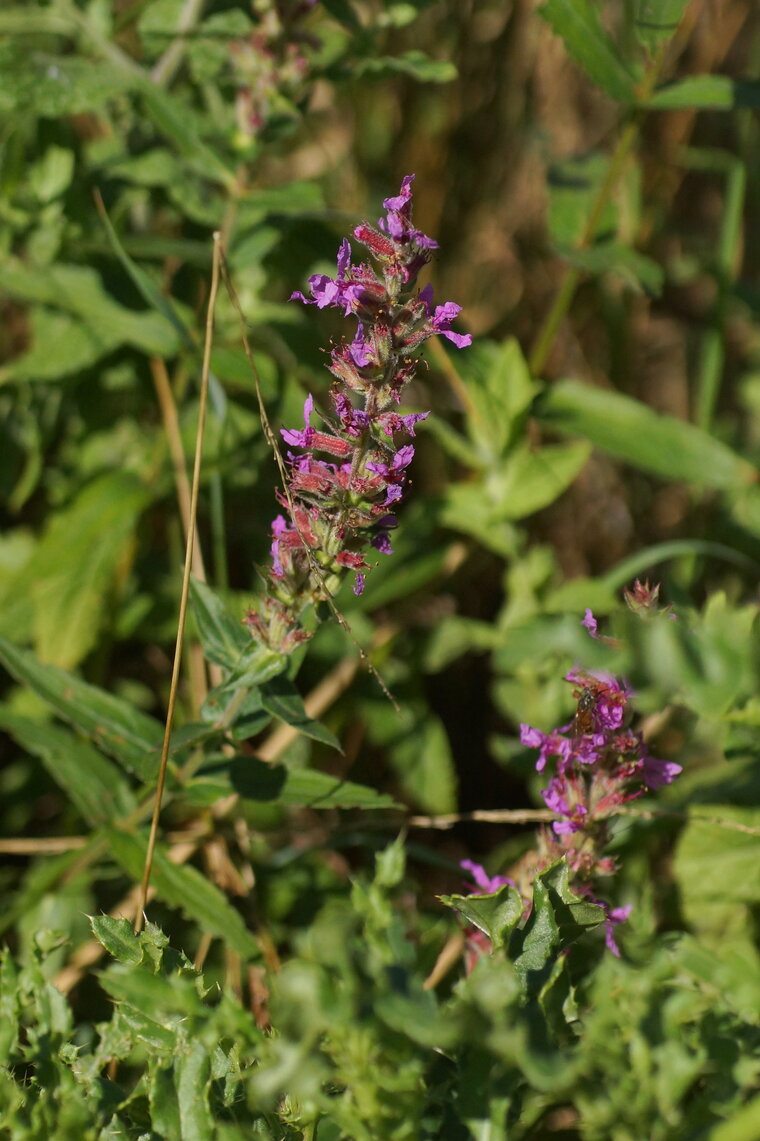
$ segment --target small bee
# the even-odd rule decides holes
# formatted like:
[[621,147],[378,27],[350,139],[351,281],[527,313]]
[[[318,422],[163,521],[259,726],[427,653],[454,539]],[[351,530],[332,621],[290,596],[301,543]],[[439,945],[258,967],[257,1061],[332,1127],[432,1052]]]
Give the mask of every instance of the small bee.
[[578,699],[576,711],[573,723],[573,736],[579,737],[594,731],[596,698],[595,691],[590,688],[584,688]]

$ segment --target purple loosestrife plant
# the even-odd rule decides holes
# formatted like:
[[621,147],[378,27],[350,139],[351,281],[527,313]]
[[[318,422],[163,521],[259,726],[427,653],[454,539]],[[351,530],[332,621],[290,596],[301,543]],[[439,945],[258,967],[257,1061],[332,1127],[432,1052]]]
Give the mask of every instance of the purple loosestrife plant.
[[[572,669],[565,678],[573,686],[577,707],[573,721],[547,734],[524,724],[520,727],[522,744],[540,750],[535,768],[550,775],[542,794],[545,803],[559,818],[550,826],[539,831],[538,866],[543,868],[561,856],[565,856],[579,891],[605,908],[607,946],[618,955],[612,927],[626,919],[631,908],[613,908],[596,897],[596,879],[613,875],[617,868],[614,859],[604,854],[609,840],[610,819],[620,806],[673,781],[681,771],[681,765],[651,757],[641,734],[629,728],[631,691],[625,682],[604,673]],[[588,609],[582,622],[593,638],[598,637],[596,620]]]
[[471,344],[471,337],[450,329],[461,307],[451,302],[435,306],[430,285],[418,291],[416,279],[438,244],[412,225],[412,176],[404,177],[399,194],[383,201],[387,214],[375,227],[363,222],[353,235],[369,252],[378,269],[365,262],[352,265],[350,243],[344,238],[338,253],[336,278],[317,273],[309,279],[311,298],[298,291],[290,298],[321,308],[334,307],[356,322],[350,336],[332,346],[329,367],[334,379],[330,394],[334,411],[330,417],[317,412],[311,394],[304,403],[303,427],[281,431],[288,449],[288,493],[278,495],[283,511],[272,523],[271,567],[267,573],[265,594],[245,618],[254,638],[280,653],[288,653],[310,636],[300,623],[305,608],[335,592],[347,570],[355,572],[354,593],[361,594],[370,565],[368,554],[392,554],[390,534],[397,524],[395,511],[403,496],[415,447],[399,437],[414,437],[417,424],[428,417],[428,412],[402,414],[397,410],[403,391],[414,376],[420,347],[430,337],[441,334],[460,348]]
[[[542,795],[546,806],[558,816],[551,826],[539,829],[536,849],[525,856],[513,871],[514,881],[500,876],[491,878],[469,860],[460,865],[471,873],[477,891],[491,893],[505,883],[514,883],[526,901],[530,899],[534,877],[561,857],[566,858],[575,890],[603,908],[606,914],[605,935],[608,948],[619,956],[613,928],[628,917],[631,907],[614,908],[597,896],[597,880],[614,875],[617,868],[614,858],[604,854],[609,841],[610,819],[622,805],[674,781],[682,770],[680,765],[652,757],[640,733],[630,729],[632,693],[626,683],[609,674],[572,669],[564,678],[573,686],[577,712],[569,723],[547,733],[526,725],[521,726],[522,745],[539,750],[535,769],[548,777]],[[657,589],[638,582],[625,595],[630,608],[646,617],[657,608]],[[478,933],[470,932],[467,942],[471,953],[490,949]],[[594,639],[600,637],[592,610],[586,610],[582,623]]]

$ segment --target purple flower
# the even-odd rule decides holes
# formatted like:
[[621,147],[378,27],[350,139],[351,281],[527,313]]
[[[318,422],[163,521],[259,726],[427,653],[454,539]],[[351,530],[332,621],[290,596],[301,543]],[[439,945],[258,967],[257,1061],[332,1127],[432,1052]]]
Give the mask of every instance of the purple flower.
[[606,904],[601,904],[605,909],[607,913],[604,923],[605,931],[605,942],[607,947],[615,957],[620,958],[621,954],[614,936],[614,928],[627,920],[632,910],[632,905],[627,905],[619,908],[609,909]]
[[489,877],[484,868],[480,865],[468,859],[460,861],[460,866],[465,870],[470,872],[474,885],[480,892],[489,894],[494,892],[506,885],[515,886],[514,882],[511,878],[504,876],[498,876]]
[[309,447],[313,441],[316,430],[310,426],[309,422],[314,405],[313,397],[309,393],[304,404],[304,427],[303,431],[295,430],[281,429],[281,434],[285,441],[293,446],[304,447]]
[[581,623],[588,631],[592,638],[598,638],[597,627],[597,622],[591,609],[587,608],[585,611],[584,617]]
[[548,734],[543,734],[538,730],[522,723],[520,729],[520,738],[523,745],[530,748],[536,748],[540,750],[539,757],[536,763],[536,771],[542,772],[551,757],[558,757],[561,765],[568,762],[572,753],[572,742],[566,738],[558,731]]
[[404,430],[414,438],[416,434],[414,428],[417,423],[423,421],[429,417],[430,411],[419,413],[412,413],[403,415],[393,412],[384,413],[378,418],[378,422],[384,434],[390,437],[397,431]]
[[647,787],[654,790],[673,782],[682,771],[682,767],[676,763],[655,758],[646,754],[642,757],[643,779]]
[[451,324],[461,310],[461,306],[453,302],[446,302],[445,304],[436,307],[433,317],[433,329],[435,333],[442,334],[459,348],[468,347],[472,342],[472,336],[468,334],[459,334],[450,329]]
[[411,443],[396,446],[396,433],[403,432],[414,438],[417,425],[428,417],[428,412],[401,413],[395,410],[418,365],[414,351],[435,332],[448,333],[448,326],[460,310],[452,302],[433,311],[428,297],[415,289],[415,278],[437,244],[412,225],[412,175],[404,177],[398,194],[385,199],[387,215],[375,228],[365,222],[353,231],[375,261],[353,264],[350,241],[342,239],[337,254],[335,276],[314,273],[309,279],[309,297],[297,290],[291,297],[321,309],[332,306],[358,319],[355,331],[339,340],[330,350],[329,369],[334,379],[331,396],[335,412],[333,419],[323,416],[320,427],[311,426],[314,401],[310,394],[304,404],[303,427],[281,429],[282,438],[294,451],[288,453],[287,488],[277,496],[294,518],[279,516],[272,530],[272,561],[268,593],[246,619],[253,636],[281,653],[288,653],[309,636],[300,623],[306,607],[324,600],[324,575],[331,578],[353,571],[355,593],[361,594],[370,565],[362,554],[370,548],[391,555],[390,531],[396,526],[396,516],[386,509],[402,498],[415,447]]

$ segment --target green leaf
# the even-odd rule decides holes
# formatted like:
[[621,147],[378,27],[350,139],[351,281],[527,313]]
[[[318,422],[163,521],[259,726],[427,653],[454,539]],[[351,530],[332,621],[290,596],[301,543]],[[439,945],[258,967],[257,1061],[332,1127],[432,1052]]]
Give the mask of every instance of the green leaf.
[[175,1063],[177,1097],[179,1108],[182,1141],[211,1141],[216,1132],[209,1105],[209,1087],[211,1079],[211,1064],[209,1055],[202,1042],[192,1041],[188,1048],[177,1056]]
[[301,733],[342,753],[342,747],[334,734],[307,714],[301,697],[293,684],[285,676],[279,676],[262,684],[260,690],[262,707],[274,716],[295,728]]
[[755,1141],[760,1134],[760,1094],[732,1113],[731,1117],[713,1128],[708,1135],[708,1141]]
[[222,796],[233,790],[245,799],[318,808],[338,807],[376,809],[397,807],[393,799],[370,788],[314,770],[304,769],[290,770],[282,765],[270,765],[251,757],[238,756],[223,766],[229,770],[218,778]]
[[161,746],[164,732],[161,724],[124,701],[83,681],[58,667],[42,664],[30,652],[22,650],[0,636],[0,662],[18,682],[28,685],[64,719],[82,731],[107,753],[130,771],[143,778],[154,777],[157,770],[157,751]]
[[686,918],[699,925],[701,911],[709,904],[757,904],[760,900],[760,878],[756,872],[760,863],[760,810],[718,804],[713,806],[698,805],[691,809],[689,822],[681,835],[676,852],[674,867]]
[[563,40],[568,53],[584,71],[590,79],[614,98],[623,102],[632,102],[634,95],[634,79],[620,58],[616,48],[602,27],[598,7],[589,0],[547,0],[539,10],[540,14]]
[[467,389],[469,400],[467,411],[467,429],[476,454],[485,468],[490,468],[494,459],[504,455],[521,428],[530,405],[540,386],[532,380],[520,346],[514,338],[508,338],[500,345],[477,346],[467,357]]
[[[245,958],[255,958],[259,952],[255,937],[247,929],[241,917],[222,892],[194,867],[172,863],[161,847],[155,850],[151,881],[162,901],[179,908],[190,918],[200,924],[201,929],[220,938]],[[138,882],[142,879],[147,843],[143,835],[112,829],[108,832],[110,852],[131,878]]]
[[230,670],[235,669],[243,652],[251,648],[251,636],[243,627],[241,620],[233,617],[220,599],[208,585],[191,576],[190,585],[191,601],[200,639],[207,659]]
[[501,511],[494,512],[499,518],[516,520],[532,514],[554,502],[572,483],[584,467],[591,453],[591,445],[585,441],[566,445],[549,445],[534,451],[528,450],[527,446],[518,448],[506,463],[502,477],[499,481],[499,496],[501,500]]
[[540,420],[563,433],[584,436],[597,446],[623,461],[668,480],[684,480],[699,486],[721,489],[736,488],[752,482],[756,476],[754,467],[712,436],[690,424],[656,412],[642,403],[626,396],[566,379],[554,385],[540,397],[534,410]]
[[651,110],[704,109],[727,110],[739,107],[758,109],[760,105],[760,79],[738,79],[721,75],[690,76],[659,88],[651,97],[641,105]]
[[136,804],[134,796],[117,769],[88,742],[79,739],[67,729],[33,720],[4,707],[0,707],[0,724],[24,748],[41,759],[46,769],[70,798],[87,823],[93,827],[98,827],[122,816],[133,810]]
[[103,208],[101,218],[111,245],[117,257],[140,293],[153,311],[165,319],[173,328],[178,335],[182,344],[191,351],[195,349],[195,343],[190,332],[178,313],[176,308],[157,286],[149,275],[134,261],[121,242],[107,212]]
[[87,485],[67,507],[50,517],[49,524],[27,568],[30,578],[30,592],[34,605],[33,633],[38,654],[44,661],[66,668],[79,663],[99,640],[103,618],[113,609],[113,584],[142,512],[148,501],[148,489],[133,476],[120,472],[109,472]]
[[456,895],[439,897],[443,903],[459,912],[467,921],[485,934],[491,941],[494,951],[507,945],[512,934],[523,915],[524,905],[519,892],[512,885],[503,885],[494,893],[466,896]]
[[[7,116],[36,114],[44,118],[61,119],[66,116],[92,112],[94,106],[101,107],[111,99],[129,90],[138,81],[134,73],[116,68],[108,64],[70,56],[64,57],[45,54],[39,51],[18,51],[18,45],[11,42],[0,45],[0,114]],[[27,6],[27,19],[35,20],[34,10],[29,11]],[[48,19],[54,19],[54,14],[45,12]]]
[[131,923],[125,918],[114,918],[105,915],[90,917],[90,924],[93,934],[112,958],[119,962],[129,965],[136,965],[143,961],[143,951],[139,940],[134,934]]
[[612,273],[621,277],[630,285],[638,289],[642,289],[650,296],[659,296],[664,282],[664,271],[658,263],[621,242],[607,241],[586,249],[577,249],[567,246],[558,246],[557,251],[561,257],[576,268],[593,275]]
[[651,52],[673,37],[676,31],[689,0],[636,0],[634,19],[634,25],[638,41]]
[[[28,265],[13,257],[5,261],[2,289],[21,301],[39,303],[48,311],[62,311],[70,315],[68,327],[72,330],[85,329],[77,335],[83,343],[73,345],[80,356],[84,351],[84,338],[86,333],[88,351],[103,355],[124,344],[132,345],[149,355],[172,356],[178,351],[179,342],[171,323],[162,312],[139,312],[119,305],[106,292],[99,274],[89,267],[57,263],[41,268]],[[31,350],[9,366],[14,375],[33,378],[31,352],[49,351],[49,341],[43,346],[33,345]],[[42,376],[47,379],[48,373],[43,367]]]
[[391,749],[391,761],[405,795],[423,811],[433,814],[456,812],[457,807],[457,773],[447,733],[440,719],[429,711],[421,701],[414,725]]
[[457,69],[450,61],[433,59],[421,50],[410,50],[400,56],[368,56],[357,63],[351,70],[356,75],[378,78],[396,74],[408,75],[420,82],[445,83],[453,81],[457,76]]
[[[190,161],[196,171],[230,190],[234,187],[235,176],[234,169],[230,167],[208,146],[202,141],[195,127],[192,108],[185,105],[179,97],[160,88],[145,78],[139,85],[139,90],[149,117],[167,140],[175,145],[180,154]],[[216,224],[221,225],[223,217],[219,216]]]
[[573,894],[569,886],[568,866],[563,858],[535,878],[533,888],[533,905],[526,926],[517,933],[509,949],[515,967],[525,978],[530,990],[535,993],[548,978],[557,955],[586,931],[599,926],[605,919],[604,909]]

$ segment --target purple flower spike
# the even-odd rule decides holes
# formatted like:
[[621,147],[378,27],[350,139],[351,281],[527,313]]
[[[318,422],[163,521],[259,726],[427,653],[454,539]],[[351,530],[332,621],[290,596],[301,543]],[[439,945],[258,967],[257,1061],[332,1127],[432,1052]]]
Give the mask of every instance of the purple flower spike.
[[372,566],[364,557],[369,548],[387,555],[394,553],[389,536],[397,521],[388,509],[403,499],[415,446],[397,437],[402,433],[411,438],[430,413],[397,411],[404,390],[414,378],[419,346],[439,332],[461,343],[470,340],[449,332],[448,325],[460,311],[452,302],[433,311],[430,292],[417,289],[416,278],[438,244],[413,226],[412,175],[404,177],[398,194],[385,199],[386,217],[375,227],[365,222],[355,228],[354,236],[369,252],[368,261],[352,264],[352,245],[344,237],[337,251],[335,276],[316,272],[309,279],[309,295],[295,290],[291,298],[321,309],[332,307],[357,320],[351,331],[332,345],[328,366],[334,380],[330,394],[334,414],[321,416],[319,428],[311,425],[314,402],[310,394],[304,405],[303,427],[281,429],[282,438],[294,451],[288,452],[287,487],[278,497],[292,518],[280,516],[273,527],[268,593],[245,617],[252,636],[280,653],[289,653],[310,636],[300,621],[308,605],[320,603],[336,581],[349,572],[354,576],[353,592],[360,595]]

